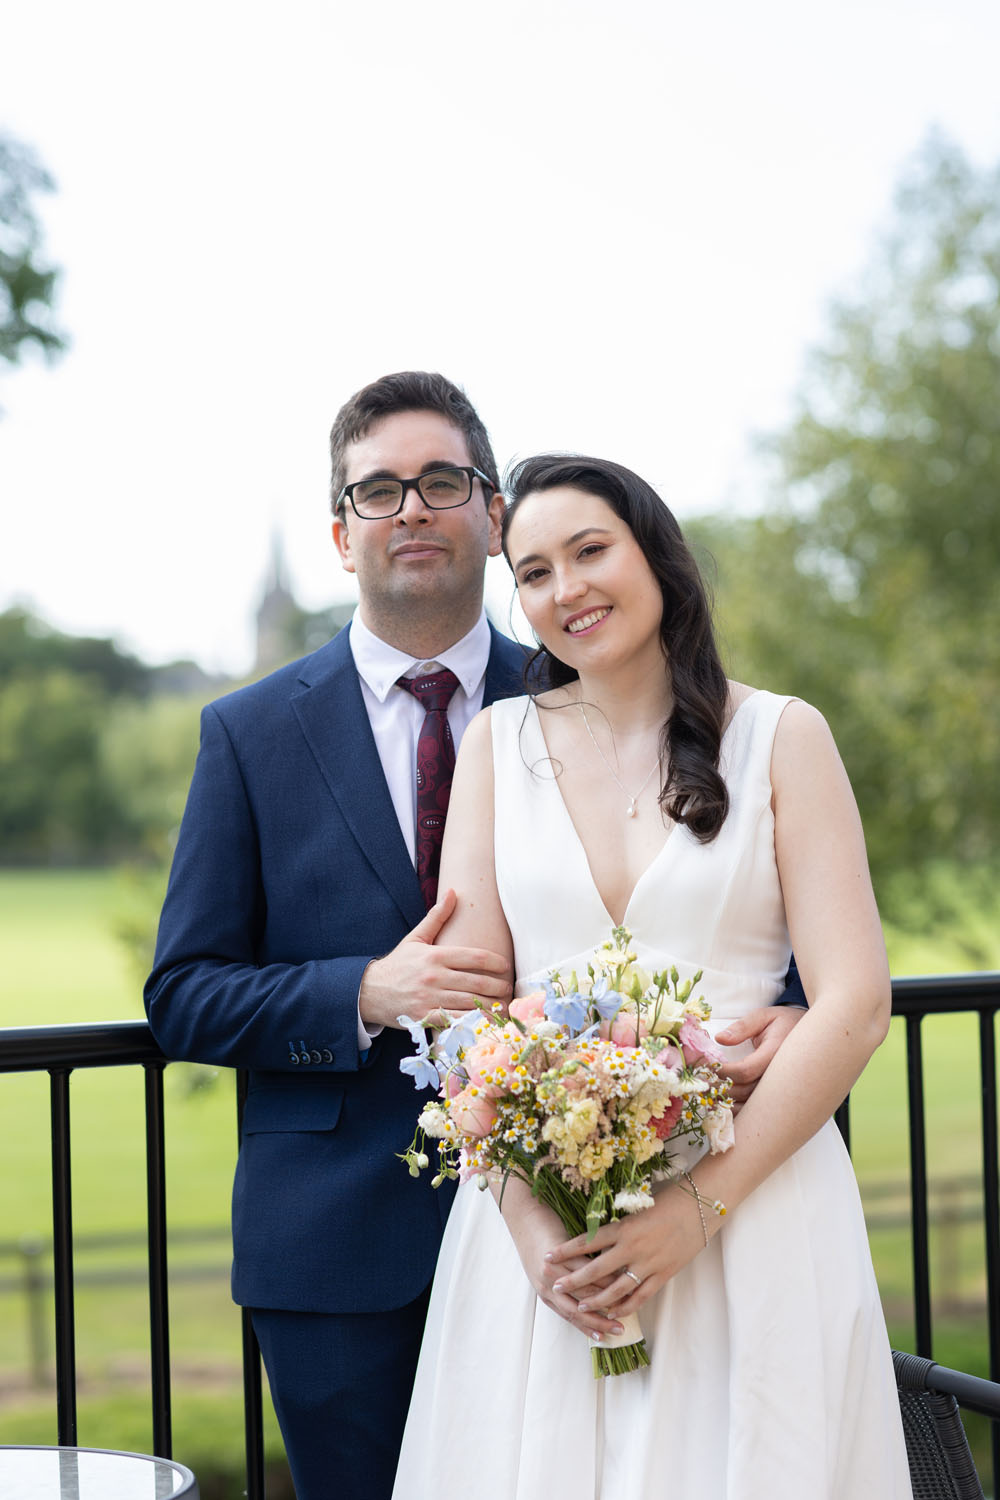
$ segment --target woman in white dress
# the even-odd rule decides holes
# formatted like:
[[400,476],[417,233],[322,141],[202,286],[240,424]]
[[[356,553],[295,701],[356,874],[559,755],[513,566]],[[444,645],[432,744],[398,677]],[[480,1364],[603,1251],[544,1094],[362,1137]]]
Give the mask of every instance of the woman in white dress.
[[[698,571],[670,511],[639,477],[607,461],[546,455],[517,465],[503,539],[522,607],[539,641],[550,690],[485,710],[466,733],[454,779],[440,884],[460,894],[443,939],[511,955],[521,982],[577,965],[622,922],[647,970],[675,963],[683,978],[702,968],[715,1029],[778,996],[792,944],[811,1008],[786,1040],[737,1118],[730,1152],[685,1160],[697,1191],[664,1183],[652,1207],[601,1228],[590,1244],[567,1240],[556,1215],[513,1180],[502,1197],[462,1185],[446,1230],[393,1500],[474,1495],[480,1500],[645,1500],[681,1494],[717,1500],[907,1500],[911,1493],[888,1345],[851,1166],[831,1116],[887,1032],[890,983],[856,804],[827,725],[814,708],[725,680]],[[651,1359],[650,1368],[594,1381],[586,1339],[612,1339],[627,1314],[639,1313]]]

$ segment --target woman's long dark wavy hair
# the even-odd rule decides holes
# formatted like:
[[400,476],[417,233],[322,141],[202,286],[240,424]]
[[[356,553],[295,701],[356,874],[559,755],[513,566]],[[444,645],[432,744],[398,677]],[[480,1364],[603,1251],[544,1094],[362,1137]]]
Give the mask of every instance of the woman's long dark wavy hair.
[[[701,842],[710,842],[718,833],[729,810],[728,792],[718,769],[729,688],[714,636],[709,599],[701,575],[674,516],[653,489],[635,473],[613,462],[577,455],[546,454],[522,460],[509,469],[504,487],[509,499],[502,526],[503,551],[509,565],[508,537],[511,523],[525,497],[567,485],[603,499],[632,532],[660,586],[663,600],[661,639],[667,660],[674,707],[661,729],[660,752],[669,769],[658,800],[671,819],[686,825]],[[563,686],[579,675],[541,644],[529,659],[525,671],[526,685]]]

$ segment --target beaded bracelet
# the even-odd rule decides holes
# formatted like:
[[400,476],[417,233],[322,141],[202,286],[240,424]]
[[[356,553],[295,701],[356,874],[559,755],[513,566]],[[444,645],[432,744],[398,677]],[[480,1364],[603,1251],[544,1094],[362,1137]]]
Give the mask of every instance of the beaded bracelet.
[[[696,1201],[704,1237],[705,1246],[708,1246],[709,1238],[703,1204],[704,1202],[697,1186],[688,1172],[683,1170],[682,1175],[688,1183]],[[725,1204],[716,1199],[711,1205],[714,1212],[721,1217],[727,1213]]]

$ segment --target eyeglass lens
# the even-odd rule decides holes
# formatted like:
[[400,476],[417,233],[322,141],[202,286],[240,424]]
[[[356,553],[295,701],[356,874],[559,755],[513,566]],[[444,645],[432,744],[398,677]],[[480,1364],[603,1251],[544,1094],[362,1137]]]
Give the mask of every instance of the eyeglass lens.
[[[471,496],[472,476],[461,469],[439,469],[420,476],[415,481],[420,495],[429,507],[435,509],[451,508],[465,503]],[[396,513],[402,505],[403,483],[399,480],[381,478],[355,484],[352,492],[354,508],[360,515],[377,516]]]

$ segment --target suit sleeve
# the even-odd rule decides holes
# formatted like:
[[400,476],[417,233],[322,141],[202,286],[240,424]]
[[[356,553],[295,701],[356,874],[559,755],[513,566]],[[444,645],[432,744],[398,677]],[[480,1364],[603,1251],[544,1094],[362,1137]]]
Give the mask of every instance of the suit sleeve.
[[260,962],[269,899],[262,876],[259,832],[241,769],[227,730],[214,705],[203,710],[201,744],[162,911],[154,965],[143,996],[155,1039],[169,1057],[235,1067],[271,1070],[354,1071],[375,1061],[380,1043],[375,1039],[369,1056],[359,1052],[357,999],[362,974],[374,955],[318,958],[292,962]]

